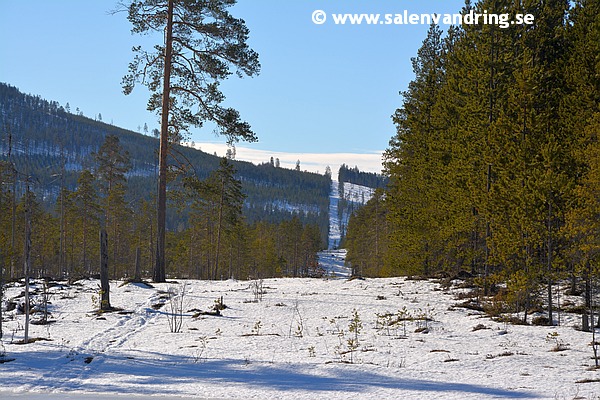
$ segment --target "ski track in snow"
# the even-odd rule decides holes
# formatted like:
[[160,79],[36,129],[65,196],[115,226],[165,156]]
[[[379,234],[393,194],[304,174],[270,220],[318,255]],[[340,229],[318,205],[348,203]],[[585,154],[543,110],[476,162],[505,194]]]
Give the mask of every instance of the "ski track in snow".
[[[151,296],[134,305],[134,310],[123,310],[123,314],[116,312],[103,313],[94,318],[95,312],[86,312],[86,317],[94,322],[95,331],[91,328],[91,323],[82,328],[82,333],[92,333],[89,337],[78,344],[74,342],[72,347],[66,344],[71,342],[75,337],[64,336],[60,346],[65,345],[65,357],[55,358],[56,364],[47,366],[39,380],[33,382],[29,389],[37,390],[47,387],[70,388],[70,390],[84,390],[86,386],[84,382],[93,380],[96,368],[89,368],[85,362],[83,367],[80,362],[89,358],[97,365],[104,362],[107,354],[125,359],[132,350],[127,345],[127,341],[143,330],[148,321],[155,319],[160,313],[152,309],[151,305],[156,303],[161,294],[153,290]],[[142,285],[133,284],[126,292],[145,290]],[[117,287],[115,282],[111,282],[111,291],[115,291]],[[48,353],[49,358],[56,357],[52,351]],[[66,351],[67,346],[71,349]]]
[[[136,304],[134,311],[127,311],[126,309],[124,314],[120,314],[116,322],[109,328],[98,333],[82,343],[81,347],[83,351],[97,353],[103,353],[112,348],[117,348],[122,347],[129,338],[132,337],[145,326],[148,320],[158,317],[159,313],[151,308],[152,304],[159,302],[160,293],[156,292],[141,304]],[[135,284],[131,285],[138,290],[145,290],[142,285]]]

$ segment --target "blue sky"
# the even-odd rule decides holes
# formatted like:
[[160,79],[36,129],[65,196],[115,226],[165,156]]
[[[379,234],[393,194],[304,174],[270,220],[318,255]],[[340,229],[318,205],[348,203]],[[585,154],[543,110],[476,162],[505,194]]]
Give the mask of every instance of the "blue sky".
[[[289,159],[321,159],[303,168],[324,171],[323,165],[331,165],[334,171],[341,162],[367,170],[378,171],[381,151],[385,149],[394,131],[390,116],[401,103],[399,94],[413,77],[410,59],[415,55],[426,35],[427,25],[335,25],[330,20],[322,25],[313,24],[311,17],[314,10],[322,10],[328,13],[429,13],[454,13],[460,11],[464,0],[239,0],[231,13],[245,20],[250,30],[250,45],[259,53],[262,69],[259,77],[239,79],[233,76],[222,85],[227,105],[235,107],[252,126],[259,138],[259,143],[238,145],[238,157],[258,162],[267,160],[270,153]],[[158,117],[146,111],[147,91],[139,85],[129,97],[122,94],[120,83],[132,58],[131,46],[140,44],[150,46],[162,38],[132,35],[125,14],[108,15],[107,11],[115,8],[118,0],[0,0],[0,10],[4,17],[0,29],[0,81],[16,86],[22,91],[70,105],[73,113],[77,107],[89,118],[101,114],[104,121],[132,130],[147,124],[150,129],[158,127]],[[223,152],[223,141],[208,128],[193,131],[191,137],[203,150]]]

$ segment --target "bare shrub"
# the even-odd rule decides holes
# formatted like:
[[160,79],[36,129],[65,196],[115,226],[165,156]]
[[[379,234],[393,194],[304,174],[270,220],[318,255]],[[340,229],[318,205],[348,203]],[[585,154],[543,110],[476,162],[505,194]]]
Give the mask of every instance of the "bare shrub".
[[250,287],[252,291],[254,298],[254,302],[258,302],[262,301],[264,293],[263,286],[264,282],[263,279],[259,279],[254,281],[250,282]]
[[183,313],[187,284],[183,284],[178,287],[169,286],[167,293],[167,304],[166,315],[168,320],[169,328],[171,333],[180,333],[183,325]]

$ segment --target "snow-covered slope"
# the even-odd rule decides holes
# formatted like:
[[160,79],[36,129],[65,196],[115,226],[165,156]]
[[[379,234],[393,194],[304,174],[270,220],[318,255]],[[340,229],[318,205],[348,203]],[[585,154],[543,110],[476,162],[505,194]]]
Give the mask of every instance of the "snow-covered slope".
[[[331,250],[337,249],[348,223],[351,213],[356,209],[363,206],[373,195],[374,189],[367,187],[346,182],[343,183],[343,192],[340,193],[340,186],[337,181],[333,181],[331,189],[329,215],[329,244],[328,249]],[[340,209],[340,199],[345,199],[344,207]]]
[[336,248],[340,241],[341,237],[340,223],[338,215],[339,191],[338,185],[338,181],[332,181],[330,198],[329,201],[329,232],[328,249],[332,250]]
[[351,202],[362,205],[366,204],[374,194],[375,189],[368,187],[347,182],[344,182],[344,191],[343,195],[345,199]]
[[[261,294],[253,282],[229,281],[211,282],[193,281],[156,285],[155,289],[143,285],[112,282],[111,287],[112,305],[124,309],[120,312],[96,315],[98,281],[85,281],[55,286],[50,289],[52,325],[31,325],[31,337],[43,339],[26,345],[15,344],[23,338],[24,317],[15,310],[5,313],[3,348],[6,358],[15,360],[0,365],[0,398],[4,397],[2,391],[27,393],[25,398],[36,392],[101,393],[244,399],[414,399],[418,398],[471,399],[493,398],[596,399],[600,396],[600,371],[591,371],[591,335],[574,329],[578,315],[562,315],[562,327],[515,326],[494,322],[479,312],[457,307],[456,295],[466,289],[446,289],[431,281],[412,281],[396,278],[363,280],[325,279],[271,279],[263,281]],[[182,333],[169,333],[168,321],[169,305],[165,305],[168,289],[181,290],[186,287]],[[221,316],[201,315],[200,310],[208,311],[221,296],[226,307]],[[22,285],[10,285],[6,297],[22,303]]]

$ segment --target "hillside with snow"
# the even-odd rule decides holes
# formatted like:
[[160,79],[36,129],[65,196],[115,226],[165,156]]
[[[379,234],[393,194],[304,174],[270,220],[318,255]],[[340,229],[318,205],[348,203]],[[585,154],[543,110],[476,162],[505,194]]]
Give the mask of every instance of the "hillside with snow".
[[[156,154],[159,144],[157,138],[126,130],[104,122],[69,113],[55,101],[20,92],[16,87],[0,82],[0,127],[10,129],[10,141],[3,130],[0,136],[0,162],[10,161],[21,174],[34,176],[35,184],[30,187],[46,210],[54,208],[62,186],[74,192],[81,170],[98,168],[92,155],[98,151],[108,135],[118,136],[121,147],[128,153],[130,169],[127,173],[126,195],[129,199],[150,200],[154,195],[158,170]],[[305,223],[318,223],[324,238],[327,230],[327,211],[329,178],[320,174],[284,168],[277,168],[269,163],[254,163],[233,159],[229,161],[236,169],[236,178],[240,180],[245,199],[242,211],[247,221],[251,223],[264,220],[279,222],[294,213]],[[188,146],[176,146],[177,156],[169,162],[194,172],[194,177],[204,180],[219,167],[220,157]],[[167,214],[169,230],[187,223],[187,211]],[[25,191],[24,182],[17,181],[17,197],[21,197]]]
[[329,250],[337,249],[346,229],[350,217],[352,212],[366,204],[373,195],[374,189],[372,188],[347,182],[340,185],[338,181],[332,181],[331,188],[331,193],[329,203]]

